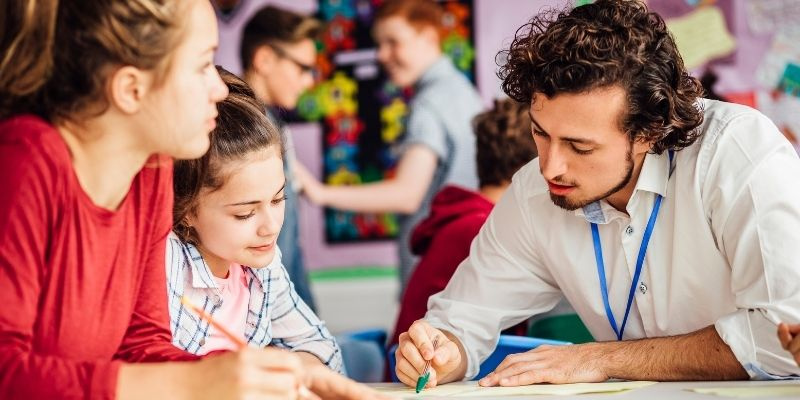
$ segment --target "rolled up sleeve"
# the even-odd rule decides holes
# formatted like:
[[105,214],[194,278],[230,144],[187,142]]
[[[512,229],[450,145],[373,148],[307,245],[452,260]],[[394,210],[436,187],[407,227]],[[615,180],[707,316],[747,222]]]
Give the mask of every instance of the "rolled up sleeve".
[[279,254],[276,258],[279,270],[275,271],[279,282],[271,319],[273,337],[272,344],[293,351],[301,351],[309,353],[317,357],[320,361],[331,369],[340,373],[344,373],[342,356],[340,348],[326,326],[297,294],[286,270],[280,262]]
[[521,186],[525,184],[515,177],[510,188],[494,208],[490,216],[471,245],[470,255],[460,265],[445,290],[429,298],[426,320],[434,327],[450,332],[460,340],[465,349],[467,357],[467,371],[464,379],[470,379],[478,374],[480,365],[496,347],[501,330],[517,324],[533,315],[545,312],[554,307],[561,297],[561,293],[550,274],[537,257],[529,217],[523,209]]
[[[800,162],[790,145],[774,142],[786,140],[776,135],[766,135],[757,143],[750,143],[736,136],[732,139],[730,145],[746,148],[751,157],[747,166],[737,178],[743,181],[739,195],[727,200],[723,199],[718,202],[718,213],[725,222],[721,226],[721,247],[731,267],[731,289],[736,301],[736,311],[717,320],[714,327],[752,379],[772,379],[799,376],[800,371],[790,354],[782,348],[777,337],[777,322],[800,323]],[[768,132],[770,123],[764,119],[737,120],[738,125]]]

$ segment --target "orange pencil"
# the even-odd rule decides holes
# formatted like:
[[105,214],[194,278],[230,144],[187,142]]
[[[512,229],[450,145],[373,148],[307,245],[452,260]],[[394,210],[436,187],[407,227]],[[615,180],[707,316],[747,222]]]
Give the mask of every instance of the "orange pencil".
[[[181,296],[181,302],[182,304],[197,314],[200,318],[205,320],[210,324],[235,343],[241,349],[247,347],[247,345],[243,340],[232,333],[213,319],[210,315],[200,308],[194,305],[186,296]],[[301,399],[313,399],[318,397],[312,394],[308,388],[301,384],[298,389]]]

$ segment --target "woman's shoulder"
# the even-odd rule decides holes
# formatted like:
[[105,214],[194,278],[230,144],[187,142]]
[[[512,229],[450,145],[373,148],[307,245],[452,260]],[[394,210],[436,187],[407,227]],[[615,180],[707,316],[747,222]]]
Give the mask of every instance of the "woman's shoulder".
[[57,168],[51,172],[59,172],[58,167],[65,167],[71,165],[69,152],[65,143],[53,125],[37,116],[29,114],[17,115],[0,121],[0,159],[11,165],[17,165],[23,168],[29,168],[35,164],[42,164],[46,166]]
[[69,183],[73,169],[70,155],[65,143],[54,126],[38,117],[31,115],[19,115],[0,121],[0,168],[3,172],[0,176],[0,184],[7,195],[8,200],[16,201],[29,195],[34,197],[25,200],[29,202],[39,199],[43,203],[53,204]]

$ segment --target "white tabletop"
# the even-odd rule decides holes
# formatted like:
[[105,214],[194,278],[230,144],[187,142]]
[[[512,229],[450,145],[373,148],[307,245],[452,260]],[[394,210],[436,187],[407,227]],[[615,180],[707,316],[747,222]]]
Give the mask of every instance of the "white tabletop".
[[[653,385],[621,393],[609,394],[586,394],[570,396],[547,396],[543,395],[529,396],[520,396],[506,397],[521,400],[544,400],[551,399],[566,400],[570,399],[591,400],[614,400],[641,399],[650,400],[689,399],[722,400],[734,398],[692,392],[691,389],[702,388],[741,387],[761,387],[769,385],[775,385],[779,386],[790,385],[800,386],[800,381],[713,381],[711,382],[660,382]],[[760,396],[758,397],[747,397],[747,399],[769,399],[786,400],[791,398],[798,399],[797,397],[790,397]],[[445,399],[449,397],[424,396],[425,399]],[[503,397],[480,397],[484,399],[500,399]],[[402,388],[403,384],[397,383],[397,387]],[[380,385],[386,387],[385,383]]]

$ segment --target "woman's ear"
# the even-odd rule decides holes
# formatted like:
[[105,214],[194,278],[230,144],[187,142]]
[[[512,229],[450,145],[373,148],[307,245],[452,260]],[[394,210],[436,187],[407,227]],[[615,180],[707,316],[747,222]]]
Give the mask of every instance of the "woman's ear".
[[152,81],[151,74],[145,72],[133,66],[124,66],[115,70],[110,77],[107,86],[107,95],[110,105],[118,109],[126,114],[132,114],[137,112],[142,108],[142,104]]

